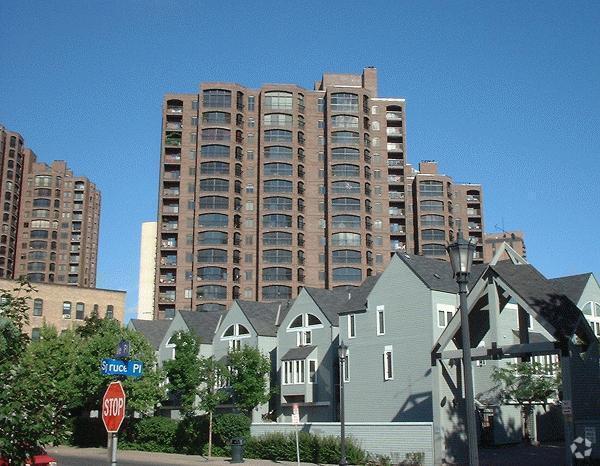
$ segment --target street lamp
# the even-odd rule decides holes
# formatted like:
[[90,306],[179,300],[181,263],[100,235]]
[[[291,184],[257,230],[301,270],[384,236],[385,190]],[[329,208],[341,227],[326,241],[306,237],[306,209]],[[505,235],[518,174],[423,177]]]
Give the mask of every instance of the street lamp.
[[340,417],[341,435],[340,452],[341,456],[339,464],[341,466],[346,466],[348,463],[346,457],[345,432],[345,424],[344,401],[344,369],[348,352],[348,348],[342,341],[338,348],[339,368],[340,390]]
[[471,270],[475,249],[475,244],[470,240],[465,240],[462,235],[462,231],[459,231],[457,241],[447,247],[453,272],[459,288],[461,323],[462,342],[463,350],[463,364],[465,395],[465,411],[467,426],[468,453],[470,466],[479,466],[478,454],[477,435],[475,417],[474,394],[472,372],[470,335],[469,326],[467,300],[467,285]]

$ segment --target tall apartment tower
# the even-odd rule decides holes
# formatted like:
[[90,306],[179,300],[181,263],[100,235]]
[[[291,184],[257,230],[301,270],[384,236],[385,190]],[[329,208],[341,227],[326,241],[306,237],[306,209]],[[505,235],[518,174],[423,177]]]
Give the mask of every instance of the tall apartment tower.
[[96,286],[96,276],[100,205],[100,193],[94,184],[85,177],[74,176],[64,161],[54,161],[49,165],[37,162],[34,156],[25,157],[23,183],[20,202],[18,237],[16,248],[14,277],[25,276],[32,282],[46,282],[91,287]]
[[[413,174],[405,158],[405,99],[377,97],[377,70],[366,67],[361,75],[324,74],[311,91],[291,84],[266,84],[255,90],[231,83],[202,83],[197,94],[169,94],[164,97],[158,215],[155,318],[170,317],[176,309],[222,310],[235,298],[266,301],[293,298],[302,286],[330,288],[357,284],[384,269],[392,252],[402,250],[439,256],[454,230],[448,200],[458,189],[444,181],[442,197],[420,190],[420,178],[426,186],[426,174]],[[437,210],[423,201],[431,199],[443,201],[444,222],[441,226],[423,215],[437,215]],[[438,228],[443,234],[424,232]]]

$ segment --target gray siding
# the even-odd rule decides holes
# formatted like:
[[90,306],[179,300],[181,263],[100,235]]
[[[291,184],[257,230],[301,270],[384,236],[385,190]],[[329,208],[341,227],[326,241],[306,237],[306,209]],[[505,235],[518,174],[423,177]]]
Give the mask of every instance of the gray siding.
[[[396,464],[405,459],[407,453],[425,452],[425,460],[424,465],[429,466],[434,465],[432,442],[432,423],[403,423],[351,422],[346,424],[346,435],[358,441],[363,449],[371,453],[391,456],[392,463]],[[297,428],[302,431],[324,436],[340,436],[340,423],[318,423],[306,423],[296,426],[290,423],[253,423],[251,427],[252,436],[258,436],[273,432],[294,432]]]

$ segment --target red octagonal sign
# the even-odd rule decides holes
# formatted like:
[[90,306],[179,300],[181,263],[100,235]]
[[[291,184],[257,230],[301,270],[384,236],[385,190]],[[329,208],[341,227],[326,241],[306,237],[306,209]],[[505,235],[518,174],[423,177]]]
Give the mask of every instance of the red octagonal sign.
[[107,388],[102,401],[102,419],[108,433],[117,433],[125,417],[125,402],[126,396],[123,388],[121,382],[111,382]]

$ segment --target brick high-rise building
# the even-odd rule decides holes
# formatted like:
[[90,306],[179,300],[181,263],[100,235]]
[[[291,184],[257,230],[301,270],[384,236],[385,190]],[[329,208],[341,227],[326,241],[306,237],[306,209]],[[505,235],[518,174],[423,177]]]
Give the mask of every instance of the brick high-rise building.
[[[176,309],[221,310],[235,298],[265,301],[295,297],[301,286],[327,287],[354,285],[384,269],[392,251],[403,250],[445,258],[444,246],[455,236],[457,216],[465,231],[469,224],[483,226],[480,185],[456,185],[450,178],[431,172],[433,164],[422,165],[419,173],[406,164],[405,99],[378,97],[376,69],[366,67],[361,75],[327,74],[310,90],[289,84],[267,84],[255,90],[232,83],[202,83],[197,94],[169,94],[164,97],[158,216],[155,317],[171,317]],[[481,243],[480,229],[468,232]],[[478,255],[482,256],[482,245],[478,244]],[[460,205],[459,216],[452,212]]]
[[23,138],[17,133],[8,131],[0,126],[0,152],[2,156],[0,175],[2,189],[0,193],[3,209],[2,234],[0,238],[0,278],[28,277],[30,281],[76,285],[84,287],[95,287],[97,260],[100,207],[100,193],[94,184],[84,177],[74,176],[64,161],[54,161],[49,165],[37,162],[35,154],[24,146]]

